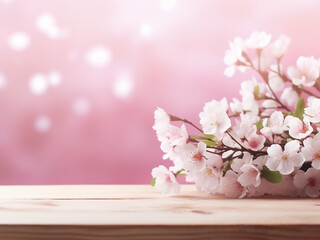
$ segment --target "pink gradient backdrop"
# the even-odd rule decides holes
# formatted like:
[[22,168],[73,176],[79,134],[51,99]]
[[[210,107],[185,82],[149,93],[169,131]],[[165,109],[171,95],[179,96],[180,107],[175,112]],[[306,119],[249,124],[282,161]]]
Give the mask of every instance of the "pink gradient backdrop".
[[[6,86],[0,89],[0,184],[21,184],[128,183],[149,183],[151,178],[150,172],[153,167],[164,164],[158,142],[152,128],[154,111],[158,105],[170,112],[198,123],[198,114],[207,100],[237,96],[241,80],[248,78],[251,74],[238,74],[230,80],[223,75],[224,67],[223,58],[228,42],[236,36],[247,37],[254,30],[264,30],[276,37],[286,33],[292,40],[289,53],[285,58],[286,65],[293,64],[299,55],[319,55],[320,45],[320,34],[316,27],[320,20],[320,2],[315,0],[303,1],[291,0],[264,1],[246,0],[239,1],[185,0],[176,1],[124,0],[0,0],[0,72],[7,80]],[[43,95],[37,96],[29,90],[30,77],[37,72],[46,73],[53,70],[58,71],[63,79],[59,86],[49,88]],[[36,27],[36,18],[43,13],[48,13],[55,17],[57,25],[67,31],[64,37],[54,39],[47,36]],[[106,46],[112,53],[112,59],[103,67],[94,67],[86,61],[85,55],[93,46]],[[24,51],[16,51],[9,47],[8,39],[11,34],[18,31],[30,35],[30,44]],[[51,120],[51,127],[42,132],[37,131],[34,126],[35,120],[44,114]],[[125,73],[131,85],[118,96],[114,89],[120,75]],[[79,115],[73,109],[74,100],[83,98],[90,109]]]

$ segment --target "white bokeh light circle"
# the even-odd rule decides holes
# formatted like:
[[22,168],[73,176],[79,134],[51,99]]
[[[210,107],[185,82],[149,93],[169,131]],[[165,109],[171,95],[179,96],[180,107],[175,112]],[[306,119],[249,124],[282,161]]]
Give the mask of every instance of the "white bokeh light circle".
[[112,59],[112,53],[110,49],[104,46],[94,46],[96,47],[92,47],[87,53],[85,57],[87,63],[94,67],[99,68],[105,67],[106,66],[111,63]]
[[84,116],[88,115],[91,109],[91,104],[88,99],[83,98],[79,98],[75,100],[74,99],[73,105],[72,107],[75,114],[79,116]]
[[120,74],[116,79],[113,86],[113,92],[116,97],[120,99],[125,99],[130,97],[133,91],[134,87],[134,83],[130,75],[126,74]]
[[51,86],[55,87],[60,85],[62,81],[62,76],[60,72],[56,71],[52,71],[50,72],[49,72],[47,77],[48,83]]
[[6,77],[3,73],[0,73],[0,89],[2,89],[6,88],[6,87],[8,83],[8,81]]
[[163,10],[168,11],[169,11],[175,8],[177,4],[177,1],[175,0],[160,0],[160,5]]
[[48,13],[42,13],[37,17],[36,22],[35,24],[39,31],[46,35],[48,37],[54,39],[66,37],[69,35],[69,31],[64,29],[62,29],[56,24],[56,20],[54,16],[52,14]]
[[16,32],[12,34],[11,34],[8,39],[8,44],[11,49],[15,51],[22,51],[29,47],[30,43],[31,40],[29,35],[23,32]]
[[48,116],[42,115],[43,116],[39,116],[35,119],[34,124],[34,129],[38,132],[43,133],[48,132],[51,128],[51,120]]
[[43,95],[47,92],[48,86],[47,78],[44,74],[40,73],[35,73],[37,74],[32,75],[29,81],[29,88],[30,90],[33,94],[38,96]]
[[144,37],[149,37],[153,35],[153,28],[151,24],[147,23],[144,23],[140,25],[140,34]]

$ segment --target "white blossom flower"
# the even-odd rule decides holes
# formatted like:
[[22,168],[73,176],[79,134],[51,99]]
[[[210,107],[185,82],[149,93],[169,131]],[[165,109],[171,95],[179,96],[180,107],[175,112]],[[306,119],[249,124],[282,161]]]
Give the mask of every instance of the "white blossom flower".
[[310,135],[312,133],[313,129],[309,122],[307,121],[301,121],[299,118],[288,115],[285,119],[285,121],[284,125],[288,128],[290,136],[297,139],[303,139]]
[[309,98],[308,99],[308,107],[306,107],[304,112],[305,114],[305,119],[306,119],[313,123],[317,123],[320,122],[320,100],[319,98],[311,97]]
[[236,158],[232,161],[231,165],[231,169],[239,174],[238,180],[240,184],[244,187],[246,187],[252,185],[257,186],[259,185],[261,181],[260,172],[262,170],[262,166],[266,163],[265,162],[264,158],[259,158],[253,161],[253,156],[247,152],[245,152],[241,158]]
[[231,126],[231,122],[227,114],[228,106],[226,98],[223,98],[220,102],[213,100],[212,101],[205,104],[203,111],[199,115],[200,119],[200,123],[202,126],[204,133],[209,134],[214,134],[217,139],[221,139],[225,131],[226,132]]
[[189,172],[186,180],[189,181],[195,182],[196,185],[199,190],[206,193],[215,194],[218,190],[220,182],[220,180],[222,177],[222,170],[221,170],[223,163],[222,159],[220,156],[211,154],[206,154],[207,159],[205,168],[203,170],[199,171],[193,171]]
[[297,63],[297,67],[292,66],[288,67],[288,68],[287,72],[289,77],[295,85],[301,85],[309,87],[313,86],[318,78],[319,78],[319,69],[317,60],[313,57],[302,57],[302,56],[298,58]]
[[246,61],[245,57],[244,59],[242,52],[246,51],[245,45],[242,39],[238,37],[231,42],[229,42],[229,50],[228,48],[225,52],[224,63],[228,66],[225,70],[224,74],[228,77],[232,77],[234,74],[236,69],[236,65],[238,65],[238,63],[242,63],[247,64]]
[[281,74],[282,70],[282,66],[280,66],[280,72],[278,72],[278,66],[276,65],[271,65],[270,68],[268,76],[268,81],[271,88],[274,92],[278,92],[282,90],[284,87],[284,82],[282,78],[279,74]]
[[315,169],[320,169],[320,133],[317,133],[313,138],[311,137],[307,138],[303,143],[304,147],[301,150],[304,156],[306,161],[312,161],[312,167],[317,168]]
[[[264,136],[260,134],[257,134],[257,130],[256,123],[259,119],[247,114],[240,114],[241,120],[241,121],[237,120],[230,134],[239,142],[245,147],[256,151],[257,150],[261,150],[264,146],[265,140],[266,140]],[[241,147],[237,144],[235,144],[236,147]]]
[[199,142],[197,146],[197,147],[191,144],[187,144],[184,146],[182,151],[179,157],[181,159],[182,165],[185,170],[192,171],[200,171],[204,169],[206,165],[207,159],[205,155],[206,151],[206,144],[202,142]]
[[230,103],[230,108],[233,113],[239,113],[243,111],[243,107],[242,102],[240,102],[237,98],[233,98],[233,102]]
[[278,104],[273,100],[267,100],[263,101],[263,102],[261,106],[265,109],[262,109],[261,116],[270,116],[275,110],[276,109],[278,108]]
[[256,187],[260,185],[261,181],[261,172],[260,174],[261,169],[258,169],[254,164],[250,163],[246,164],[244,164],[241,168],[242,173],[238,178],[239,183],[243,186],[246,187],[252,185]]
[[293,180],[294,184],[299,188],[304,188],[306,193],[309,197],[318,197],[320,194],[320,171],[316,169],[312,168],[309,168],[306,172],[300,171],[298,171]]
[[250,36],[245,42],[247,47],[253,49],[261,49],[267,46],[269,43],[271,39],[271,35],[266,33],[267,32],[260,32],[254,31]]
[[265,95],[269,95],[265,84],[263,83],[258,83],[256,79],[253,76],[252,80],[242,82],[241,85],[240,95],[242,96],[242,107],[244,111],[250,112],[251,115],[258,115],[259,111],[259,106],[257,101],[256,100],[256,96],[261,97]]
[[246,164],[251,163],[253,159],[253,156],[247,152],[245,152],[242,157],[238,157],[234,159],[233,160],[230,166],[232,170],[238,173],[239,173],[243,172],[241,171],[241,167]]
[[277,134],[282,134],[284,130],[284,117],[281,111],[274,111],[270,116],[270,118],[269,119],[265,118],[263,121],[263,125],[264,127],[265,128],[261,129],[262,134],[270,130],[272,133]]
[[161,165],[157,167],[152,170],[152,174],[153,178],[156,178],[155,182],[155,186],[157,190],[168,196],[172,195],[176,195],[179,194],[180,190],[180,185],[176,180],[176,178],[174,174],[168,170],[165,166]]
[[258,57],[253,60],[252,61],[253,64],[255,68],[261,71],[266,72],[267,72],[270,67],[271,63],[272,65],[273,58],[270,52],[270,50],[271,49],[267,48],[263,50]]
[[291,42],[291,39],[284,35],[282,35],[270,46],[271,48],[271,53],[273,56],[274,57],[279,59],[280,58],[286,53]]
[[266,138],[262,135],[256,133],[257,129],[255,125],[253,126],[252,126],[251,130],[245,134],[245,137],[243,142],[245,147],[251,149],[255,151],[260,150],[264,147],[264,144],[266,140]]
[[254,94],[261,95],[265,95],[267,91],[267,87],[266,84],[256,81],[258,80],[254,77],[253,76],[252,80],[243,81],[241,84],[241,86],[240,95],[243,97],[249,96],[249,95],[253,97],[256,95]]
[[168,129],[170,124],[170,118],[168,114],[161,108],[158,107],[156,111],[154,112],[154,116],[155,122],[153,126],[153,129],[158,133],[156,134],[160,134],[160,135]]
[[225,175],[221,180],[221,182],[219,192],[223,193],[226,197],[233,198],[242,198],[246,195],[247,191],[247,189],[240,184],[238,180],[238,174],[231,170],[228,170]]
[[282,93],[280,98],[281,100],[282,101],[286,103],[290,106],[296,106],[297,103],[299,99],[299,96],[297,92],[290,87],[286,88],[285,88]]
[[271,145],[267,150],[269,157],[267,161],[266,166],[272,171],[279,171],[282,175],[287,175],[293,172],[295,167],[301,167],[305,160],[302,154],[298,153],[300,146],[300,145],[299,141],[295,140],[286,144],[283,151],[280,145],[276,144]]
[[169,159],[174,160],[175,160],[175,151],[177,146],[184,146],[186,143],[188,138],[188,134],[185,126],[184,123],[181,127],[181,128],[171,125],[168,128],[162,135],[158,135],[158,139],[161,143],[161,147],[162,151],[166,153],[163,157],[163,159],[171,158]]

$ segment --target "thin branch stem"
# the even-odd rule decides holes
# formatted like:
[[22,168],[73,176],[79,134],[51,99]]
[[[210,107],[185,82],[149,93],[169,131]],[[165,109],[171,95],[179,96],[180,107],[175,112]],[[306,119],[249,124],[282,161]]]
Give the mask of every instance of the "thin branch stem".
[[241,149],[245,149],[245,148],[242,144],[238,143],[240,142],[238,141],[227,131],[226,133],[230,136],[230,138],[238,144],[241,148]]
[[270,85],[268,81],[267,76],[268,76],[267,73],[265,73],[259,70],[254,68],[259,74],[265,82],[270,90],[274,98],[273,100],[274,100],[279,103],[281,107],[282,107],[289,112],[290,110],[289,108],[282,103],[273,90]]
[[311,96],[313,96],[317,98],[320,98],[320,96],[318,96],[306,89],[302,87],[301,90],[302,91],[310,95]]
[[202,129],[201,129],[191,122],[186,119],[182,119],[173,115],[169,114],[170,120],[173,121],[181,121],[188,124],[192,126],[196,129],[202,133],[204,133]]

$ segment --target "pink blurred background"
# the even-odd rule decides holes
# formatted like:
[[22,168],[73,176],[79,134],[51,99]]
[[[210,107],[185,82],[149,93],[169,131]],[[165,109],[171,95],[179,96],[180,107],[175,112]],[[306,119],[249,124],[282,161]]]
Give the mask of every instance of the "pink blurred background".
[[223,75],[224,68],[223,57],[229,41],[237,36],[248,37],[254,30],[270,32],[275,38],[284,33],[293,40],[284,64],[294,64],[299,55],[319,57],[320,35],[316,27],[320,19],[320,2],[315,0],[303,1],[283,0],[265,1],[245,0],[239,1],[223,0],[219,1],[207,0],[63,0],[0,0],[0,184],[112,184],[149,183],[151,179],[151,168],[165,163],[153,129],[153,111],[159,106],[170,112],[198,123],[198,114],[207,100],[237,97],[241,80],[251,78],[249,73],[242,75],[238,73],[230,80]]

